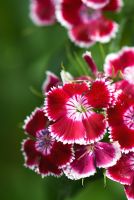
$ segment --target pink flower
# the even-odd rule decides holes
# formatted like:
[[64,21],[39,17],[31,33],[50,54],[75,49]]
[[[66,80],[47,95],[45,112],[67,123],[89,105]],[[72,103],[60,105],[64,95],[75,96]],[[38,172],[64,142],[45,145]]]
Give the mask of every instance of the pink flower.
[[110,132],[112,142],[113,141],[118,141],[121,147],[122,151],[124,151],[126,152],[134,150],[134,98],[131,97],[131,95],[126,95],[128,94],[121,93],[118,98],[118,100],[113,108],[109,108],[107,112],[108,123],[110,127]]
[[[49,120],[54,121],[54,123],[49,126],[49,130],[53,138],[64,143],[68,143],[87,144],[92,143],[99,140],[104,136],[106,127],[106,120],[103,114],[103,110],[109,106],[114,103],[114,92],[115,92],[109,82],[104,79],[97,79],[91,83],[88,81],[79,82],[74,82],[66,84],[60,87],[51,89],[51,91],[47,93],[46,98],[45,105],[44,109]],[[100,109],[102,112],[99,112]]]
[[35,110],[25,121],[24,129],[29,137],[25,140],[23,141],[22,145],[22,149],[25,159],[25,166],[35,171],[43,176],[51,175],[58,176],[62,175],[62,167],[63,167],[67,164],[72,161],[73,157],[73,155],[72,146],[67,144],[65,146],[63,143],[55,141],[51,136],[47,128],[48,119],[44,116],[44,114],[43,109],[39,108],[36,108]]
[[105,62],[104,67],[104,71],[107,76],[116,77],[119,72],[119,70],[122,74],[123,78],[129,82],[134,84],[134,48],[132,47],[124,47],[117,53],[112,53],[107,56]]
[[81,47],[88,47],[92,45],[96,42],[103,42],[101,43],[109,42],[110,39],[114,37],[117,31],[118,27],[117,23],[113,21],[108,19],[104,16],[104,11],[109,11],[114,12],[119,11],[122,5],[122,0],[97,0],[99,1],[93,0],[60,0],[59,5],[58,5],[56,10],[57,16],[58,21],[64,26],[68,28],[69,34],[70,39],[77,45]]
[[134,153],[132,152],[127,153],[129,154],[123,154],[122,156],[115,166],[113,166],[108,169],[106,174],[108,178],[109,178],[124,185],[126,195],[127,195],[128,200],[134,200]]
[[56,5],[55,0],[31,0],[30,5],[30,16],[34,23],[41,26],[44,25],[49,25],[54,24],[56,20],[55,13],[55,7]]
[[96,172],[96,167],[101,168],[107,168],[116,164],[117,161],[121,156],[120,148],[118,143],[117,142],[110,144],[112,143],[101,142],[96,143],[87,145],[76,145],[74,146],[75,152],[75,158],[72,163],[71,163],[64,168],[64,172],[67,177],[71,179],[78,179],[88,177],[95,174]]

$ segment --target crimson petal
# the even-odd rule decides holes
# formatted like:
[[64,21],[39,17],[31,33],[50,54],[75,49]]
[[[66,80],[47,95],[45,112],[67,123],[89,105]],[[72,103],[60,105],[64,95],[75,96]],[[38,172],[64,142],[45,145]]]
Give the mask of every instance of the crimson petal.
[[80,145],[76,145],[75,148],[75,160],[63,170],[66,176],[71,179],[75,179],[75,180],[83,178],[88,177],[95,174],[96,170],[94,162],[94,154],[92,152],[90,153],[87,152],[86,146],[81,145],[80,147]]
[[46,176],[51,175],[56,176],[58,177],[62,175],[62,170],[58,168],[59,167],[55,165],[52,160],[48,157],[41,157],[39,165],[38,174],[39,172],[42,176]]
[[120,11],[123,5],[123,1],[121,0],[110,0],[110,2],[102,9],[105,11]]
[[91,39],[90,32],[90,24],[86,23],[82,23],[80,24],[75,26],[71,29],[69,31],[69,36],[72,42],[74,42],[77,46],[84,47],[88,48],[88,47],[92,46],[95,42]]
[[121,93],[118,98],[118,100],[116,104],[113,108],[109,108],[107,112],[108,121],[110,128],[110,134],[113,141],[118,141],[120,145],[122,150],[127,152],[128,151],[132,151],[134,148],[134,131],[133,116],[134,104],[134,100],[131,95],[128,96],[127,94]]
[[55,165],[56,165],[61,168],[62,167],[63,167],[70,163],[74,158],[73,148],[72,145],[66,144],[64,144],[60,142],[55,142],[53,146],[52,152],[51,159]]
[[26,118],[25,122],[23,127],[24,129],[28,134],[33,136],[36,137],[36,133],[41,130],[45,128],[47,123],[47,119],[44,115],[44,113],[43,109],[39,108],[36,108],[29,117]]
[[38,159],[40,154],[36,151],[35,145],[35,141],[30,140],[32,139],[26,139],[28,140],[24,140],[22,144],[22,151],[24,155],[25,161],[25,166],[31,169],[35,169],[38,165],[39,161]]
[[103,137],[105,133],[106,128],[106,124],[105,117],[101,114],[95,113],[91,113],[91,115],[87,116],[84,118],[83,119],[83,125],[86,131],[85,134],[85,141],[87,141],[87,143],[92,143],[96,141],[96,142],[103,138]]
[[60,80],[56,75],[49,71],[47,71],[46,74],[46,79],[43,84],[42,87],[43,94],[45,95],[45,93],[49,91],[51,88],[51,87],[56,86],[57,86],[57,85],[60,81]]
[[54,0],[31,0],[30,9],[30,16],[34,23],[38,25],[50,25],[54,23],[55,23],[55,5]]
[[110,0],[82,0],[83,2],[84,3],[89,7],[93,9],[100,9],[104,7],[108,4]]
[[[129,200],[134,200],[134,181],[133,179],[133,183],[130,185],[126,185],[124,186],[126,195],[128,199]],[[134,178],[134,174],[133,177]]]
[[89,104],[94,108],[107,108],[110,104],[110,103],[114,101],[114,97],[113,95],[114,91],[114,87],[109,83],[111,82],[104,80],[106,79],[98,79],[96,80],[92,83],[92,84],[90,89],[86,95],[86,96],[88,99]]
[[113,166],[109,168],[108,169],[106,173],[107,177],[122,184],[129,185],[131,185],[133,180],[134,174],[134,153],[131,152],[127,154],[123,154],[119,161],[117,161],[116,165]]
[[98,167],[107,168],[116,164],[117,160],[119,160],[119,159],[121,156],[120,146],[119,146],[118,142],[112,143],[101,142],[97,142],[95,145],[95,150],[96,166]]
[[63,117],[54,123],[55,124],[50,125],[49,130],[52,136],[53,137],[60,141],[64,143],[68,143],[73,144],[73,143],[84,144],[86,143],[86,141],[84,137],[86,133],[85,134],[85,129],[81,121],[75,121],[66,117]]
[[80,16],[79,12],[82,5],[82,1],[80,0],[60,0],[58,7],[57,5],[57,9],[56,13],[58,21],[64,26],[68,28],[69,27],[73,27],[71,26],[76,25],[82,22],[81,16]]
[[89,25],[90,25],[91,29],[90,27],[90,36],[91,40],[98,42],[106,43],[110,41],[110,39],[115,37],[116,35],[117,30],[118,32],[118,27],[117,23],[114,22],[106,18],[102,15],[101,15],[95,19],[91,20]]

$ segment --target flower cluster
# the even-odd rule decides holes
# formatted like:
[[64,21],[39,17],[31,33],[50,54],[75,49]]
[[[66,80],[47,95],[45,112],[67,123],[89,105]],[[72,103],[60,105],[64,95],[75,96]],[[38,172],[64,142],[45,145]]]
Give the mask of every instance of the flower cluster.
[[38,25],[49,25],[53,24],[57,21],[62,25],[67,28],[69,37],[75,44],[81,47],[88,47],[92,45],[96,42],[100,42],[105,43],[110,41],[110,39],[114,37],[118,29],[118,24],[112,20],[107,18],[104,13],[111,12],[115,12],[120,11],[123,4],[122,0],[31,0],[30,7],[30,15],[33,21]]
[[[104,72],[99,72],[90,52],[86,52],[83,54],[83,58],[87,64],[93,75],[94,76],[84,76],[73,78],[72,75],[64,71],[61,72],[61,81],[57,76],[50,72],[47,72],[47,78],[43,84],[42,89],[45,98],[44,105],[34,110],[30,116],[26,118],[23,128],[28,137],[22,144],[22,149],[25,159],[25,166],[44,176],[51,175],[57,176],[65,175],[70,179],[75,180],[91,176],[97,172],[97,168],[102,168],[106,170],[106,175],[107,177],[124,185],[126,194],[129,200],[134,200],[134,112],[134,48],[125,47],[118,53],[107,55],[104,66]],[[102,7],[106,1],[99,1],[98,6]],[[82,1],[88,5],[95,5],[89,1]]]

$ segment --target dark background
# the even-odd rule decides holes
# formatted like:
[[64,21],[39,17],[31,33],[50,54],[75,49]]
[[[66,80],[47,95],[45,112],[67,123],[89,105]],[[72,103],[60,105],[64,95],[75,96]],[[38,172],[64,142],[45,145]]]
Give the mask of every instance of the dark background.
[[[106,189],[105,187],[104,189],[103,178],[87,178],[85,186],[82,187],[81,181],[72,181],[62,178],[57,179],[53,177],[48,177],[43,179],[38,175],[23,166],[23,157],[20,149],[22,140],[25,136],[21,127],[26,116],[30,114],[33,109],[43,103],[43,99],[34,94],[33,90],[41,91],[42,83],[45,77],[45,71],[50,70],[58,74],[60,70],[61,61],[75,74],[74,65],[79,66],[79,64],[74,60],[74,57],[68,59],[68,49],[72,52],[76,52],[80,56],[85,50],[77,48],[69,42],[66,30],[58,24],[50,27],[37,27],[29,20],[29,0],[25,0],[21,1],[17,0],[0,1],[0,163],[0,200],[26,200],[30,199],[35,200],[61,200],[59,199],[72,200],[122,200],[126,199],[122,187],[118,184],[108,180]],[[103,60],[101,53],[102,47],[106,55],[109,52],[119,50],[121,46],[125,45],[134,46],[134,19],[133,15],[134,5],[134,0],[125,1],[123,10],[121,13],[114,16],[115,20],[120,24],[120,30],[116,39],[111,41],[110,44],[101,46],[97,43],[94,47],[90,48],[97,63],[101,70],[102,66]]]

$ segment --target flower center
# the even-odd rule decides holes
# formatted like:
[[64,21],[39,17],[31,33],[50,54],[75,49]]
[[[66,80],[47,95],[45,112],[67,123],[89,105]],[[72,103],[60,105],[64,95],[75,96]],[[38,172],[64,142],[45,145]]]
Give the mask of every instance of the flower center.
[[46,129],[42,130],[39,130],[41,131],[37,132],[36,138],[37,140],[35,144],[36,149],[44,155],[48,155],[52,152],[51,151],[54,141],[50,135],[49,131]]
[[67,114],[68,118],[70,118],[77,121],[82,120],[84,117],[85,119],[87,115],[91,115],[91,110],[90,112],[91,107],[88,103],[87,99],[84,96],[80,95],[75,95],[69,99],[66,105]]
[[96,18],[100,17],[101,13],[98,9],[97,11],[87,7],[88,6],[82,5],[80,11],[80,15],[84,22],[86,23],[87,22],[88,24],[89,20],[94,19],[98,19]]
[[125,113],[123,119],[124,117],[124,122],[126,126],[130,129],[134,130],[134,106],[133,106],[129,107],[129,108]]
[[127,80],[130,84],[134,84],[134,66],[130,67],[125,68],[124,72],[124,76],[123,74],[125,80]]
[[94,151],[95,145],[93,144],[89,144],[91,145],[87,145],[87,150],[90,154],[91,153]]

